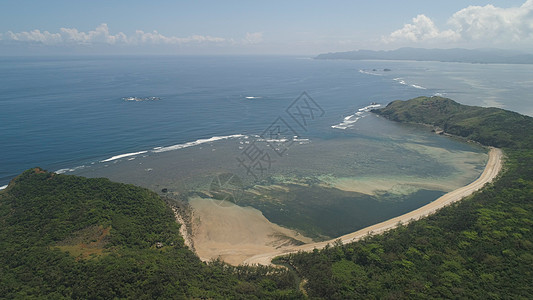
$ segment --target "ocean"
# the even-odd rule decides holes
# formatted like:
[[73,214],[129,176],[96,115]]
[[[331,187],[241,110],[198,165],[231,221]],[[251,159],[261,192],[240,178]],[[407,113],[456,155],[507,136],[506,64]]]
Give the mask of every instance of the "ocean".
[[[487,65],[431,62],[314,60],[306,57],[287,56],[110,56],[103,57],[0,57],[0,186],[4,186],[19,173],[29,168],[39,166],[50,171],[93,177],[104,177],[145,186],[154,190],[209,190],[215,177],[221,174],[237,174],[247,193],[253,184],[290,186],[295,190],[303,183],[318,182],[320,186],[358,193],[363,208],[377,202],[375,209],[387,212],[375,218],[361,216],[359,223],[320,229],[309,234],[317,236],[334,236],[427,203],[452,188],[466,184],[478,177],[486,160],[485,150],[478,146],[435,135],[423,128],[396,124],[371,114],[369,110],[396,100],[424,96],[441,95],[469,105],[497,106],[532,116],[533,65]],[[292,214],[280,214],[277,207],[260,203],[249,195],[242,203],[260,209],[269,219],[290,227],[305,227]],[[331,212],[343,212],[354,203],[346,193],[337,193],[330,204]],[[250,169],[242,160],[260,156],[263,168]],[[361,185],[361,190],[349,191],[349,185]],[[315,193],[326,195],[329,190],[321,189]],[[407,195],[416,196],[412,202],[406,201]],[[296,205],[301,199],[286,200]],[[316,202],[316,209],[325,204]],[[282,197],[271,191],[270,196]]]
[[[85,165],[118,155],[214,137],[238,134],[256,134],[262,131],[296,98],[305,91],[324,109],[325,115],[315,127],[320,134],[329,134],[329,125],[339,124],[347,116],[372,102],[384,104],[397,99],[407,99],[422,95],[440,94],[470,105],[495,105],[533,116],[533,100],[529,96],[533,87],[533,67],[529,65],[490,65],[424,62],[362,61],[325,61],[299,57],[267,56],[263,57],[213,56],[133,56],[129,57],[0,57],[0,141],[0,187],[24,170],[38,165],[52,171]],[[124,101],[123,97],[160,97],[159,101]],[[385,67],[392,71],[384,72]]]

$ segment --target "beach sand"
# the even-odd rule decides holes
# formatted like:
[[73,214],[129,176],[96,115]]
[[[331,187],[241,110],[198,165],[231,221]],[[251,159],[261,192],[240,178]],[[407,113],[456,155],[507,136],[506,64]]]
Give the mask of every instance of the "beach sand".
[[207,261],[219,258],[228,263],[234,265],[242,264],[247,259],[260,253],[269,253],[279,249],[312,242],[312,240],[294,231],[269,222],[259,210],[249,207],[241,207],[230,202],[197,197],[193,197],[188,200],[193,211],[192,224],[192,237],[197,254],[203,261]]
[[332,244],[337,240],[341,240],[343,244],[353,242],[369,234],[378,234],[394,228],[400,224],[406,224],[434,213],[439,209],[450,204],[460,200],[476,191],[480,189],[487,183],[491,182],[498,174],[502,167],[502,162],[503,154],[501,150],[496,148],[491,148],[489,152],[489,158],[486,166],[480,177],[473,182],[463,187],[457,189],[446,194],[434,201],[426,205],[408,213],[402,215],[343,236],[327,241],[296,246],[284,247],[272,252],[259,254],[245,260],[243,263],[250,265],[254,264],[269,265],[274,257],[290,253],[294,253],[300,251],[313,251],[313,249],[322,249],[328,244]]
[[441,162],[453,167],[456,171],[446,177],[442,177],[436,178],[432,177],[396,175],[392,176],[370,176],[344,177],[324,176],[318,177],[323,181],[322,185],[326,187],[331,187],[346,191],[356,192],[371,195],[377,195],[383,192],[402,195],[408,195],[421,189],[438,190],[446,192],[450,192],[462,186],[476,176],[481,171],[476,168],[487,159],[487,155],[468,151],[451,151],[443,148],[411,143],[401,143],[402,148],[408,149],[430,157],[437,161]]

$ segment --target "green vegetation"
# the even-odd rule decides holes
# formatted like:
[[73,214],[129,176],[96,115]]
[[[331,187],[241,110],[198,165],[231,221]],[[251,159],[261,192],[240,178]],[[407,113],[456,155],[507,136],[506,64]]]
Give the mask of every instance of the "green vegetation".
[[402,60],[425,61],[457,62],[470,63],[494,63],[517,64],[533,64],[533,55],[527,54],[518,54],[512,51],[492,50],[488,49],[478,50],[463,49],[459,48],[449,49],[430,49],[405,47],[394,50],[383,51],[361,50],[342,52],[327,53],[318,55],[315,59],[336,59],[359,60]]
[[420,97],[406,101],[393,101],[383,109],[375,110],[374,112],[387,118],[399,122],[428,124],[439,128],[450,134],[463,137],[480,143],[484,145],[502,148],[514,148],[529,149],[533,148],[533,118],[497,108],[486,108],[462,105],[450,99],[439,97]]
[[54,174],[36,168],[25,172],[11,182],[8,188],[0,193],[0,297],[25,299],[32,298],[80,298],[84,299],[109,298],[151,299],[158,298],[301,298],[294,275],[285,269],[237,267],[231,267],[219,262],[204,264],[185,246],[179,232],[179,228],[169,207],[158,195],[148,190],[131,185],[113,183],[106,179],[94,179]]
[[403,122],[432,124],[452,133],[488,145],[504,147],[506,155],[506,170],[495,182],[461,202],[442,209],[435,215],[377,236],[370,236],[361,241],[346,245],[339,244],[309,253],[301,253],[279,258],[278,262],[291,265],[300,276],[308,280],[306,288],[310,297],[345,299],[447,298],[532,299],[533,295],[533,153],[532,147],[533,119],[505,110],[464,106],[445,98],[433,97],[423,97],[405,101],[395,101],[376,113],[391,119]]
[[300,253],[278,258],[277,262],[288,268],[246,267],[231,267],[218,261],[204,265],[184,244],[172,213],[165,201],[151,191],[130,185],[113,183],[106,179],[89,179],[46,172],[38,168],[26,171],[11,182],[8,188],[0,193],[0,297],[24,299],[31,298],[141,298],[243,298],[322,298],[339,299],[436,298],[533,299],[533,118],[502,110],[464,106],[447,99],[437,97],[395,101],[377,113],[385,117],[402,122],[430,124],[447,132],[487,145],[503,147],[507,156],[505,170],[495,182],[461,202],[442,209],[435,215],[377,236],[370,236],[361,241],[346,245],[338,244],[309,253]]

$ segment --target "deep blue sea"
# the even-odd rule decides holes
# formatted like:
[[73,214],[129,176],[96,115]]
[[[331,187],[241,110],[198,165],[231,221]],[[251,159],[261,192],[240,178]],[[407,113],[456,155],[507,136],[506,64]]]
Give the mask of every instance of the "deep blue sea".
[[[371,103],[386,104],[395,99],[407,99],[424,95],[443,95],[469,105],[498,106],[533,116],[533,67],[529,65],[483,65],[427,62],[367,61],[327,61],[291,56],[131,56],[124,57],[0,57],[0,186],[6,185],[14,176],[29,168],[37,166],[53,171],[72,168],[102,161],[121,154],[132,153],[205,139],[240,134],[259,134],[279,116],[283,116],[287,107],[305,91],[325,113],[308,128],[297,130],[305,137],[319,137],[323,139],[343,135],[358,123],[354,121],[345,129],[332,127]],[[129,96],[147,101],[126,101]],[[381,130],[379,126],[365,130]]]

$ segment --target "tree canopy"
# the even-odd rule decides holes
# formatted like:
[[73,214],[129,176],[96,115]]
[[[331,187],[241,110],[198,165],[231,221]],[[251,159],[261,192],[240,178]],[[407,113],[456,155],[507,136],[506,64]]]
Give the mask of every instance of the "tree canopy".
[[106,179],[90,179],[47,172],[39,168],[30,169],[13,180],[6,189],[0,192],[0,297],[17,299],[38,298],[132,298],[139,299],[168,298],[293,299],[309,297],[334,299],[431,298],[533,298],[533,118],[500,109],[465,106],[448,99],[437,97],[422,97],[406,101],[395,101],[375,113],[395,121],[430,124],[452,134],[490,146],[503,147],[506,155],[505,169],[495,182],[460,202],[442,209],[434,215],[387,232],[345,245],[337,243],[323,249],[276,258],[285,268],[263,267],[231,267],[219,261],[204,264],[184,244],[172,212],[165,200],[149,190],[131,185],[114,183]]
[[447,132],[487,145],[503,147],[507,156],[504,171],[495,182],[460,202],[444,208],[434,215],[390,231],[382,235],[370,236],[361,241],[345,245],[340,244],[310,253],[301,253],[279,258],[278,261],[292,266],[298,274],[308,280],[306,287],[310,296],[321,298],[341,299],[452,298],[528,299],[533,298],[533,204],[533,118],[500,109],[465,106],[448,99],[439,97],[421,97],[406,101],[395,101],[375,113],[399,122],[429,124],[441,128]]
[[103,178],[93,179],[51,173],[35,167],[25,172],[12,181],[6,190],[0,192],[0,296],[8,298],[76,298],[80,299],[113,298],[147,299],[162,298],[298,298],[302,295],[295,287],[296,282],[293,274],[284,269],[268,268],[232,267],[217,261],[207,264],[203,263],[184,244],[170,207],[155,193],[143,188],[125,184],[115,183]]

